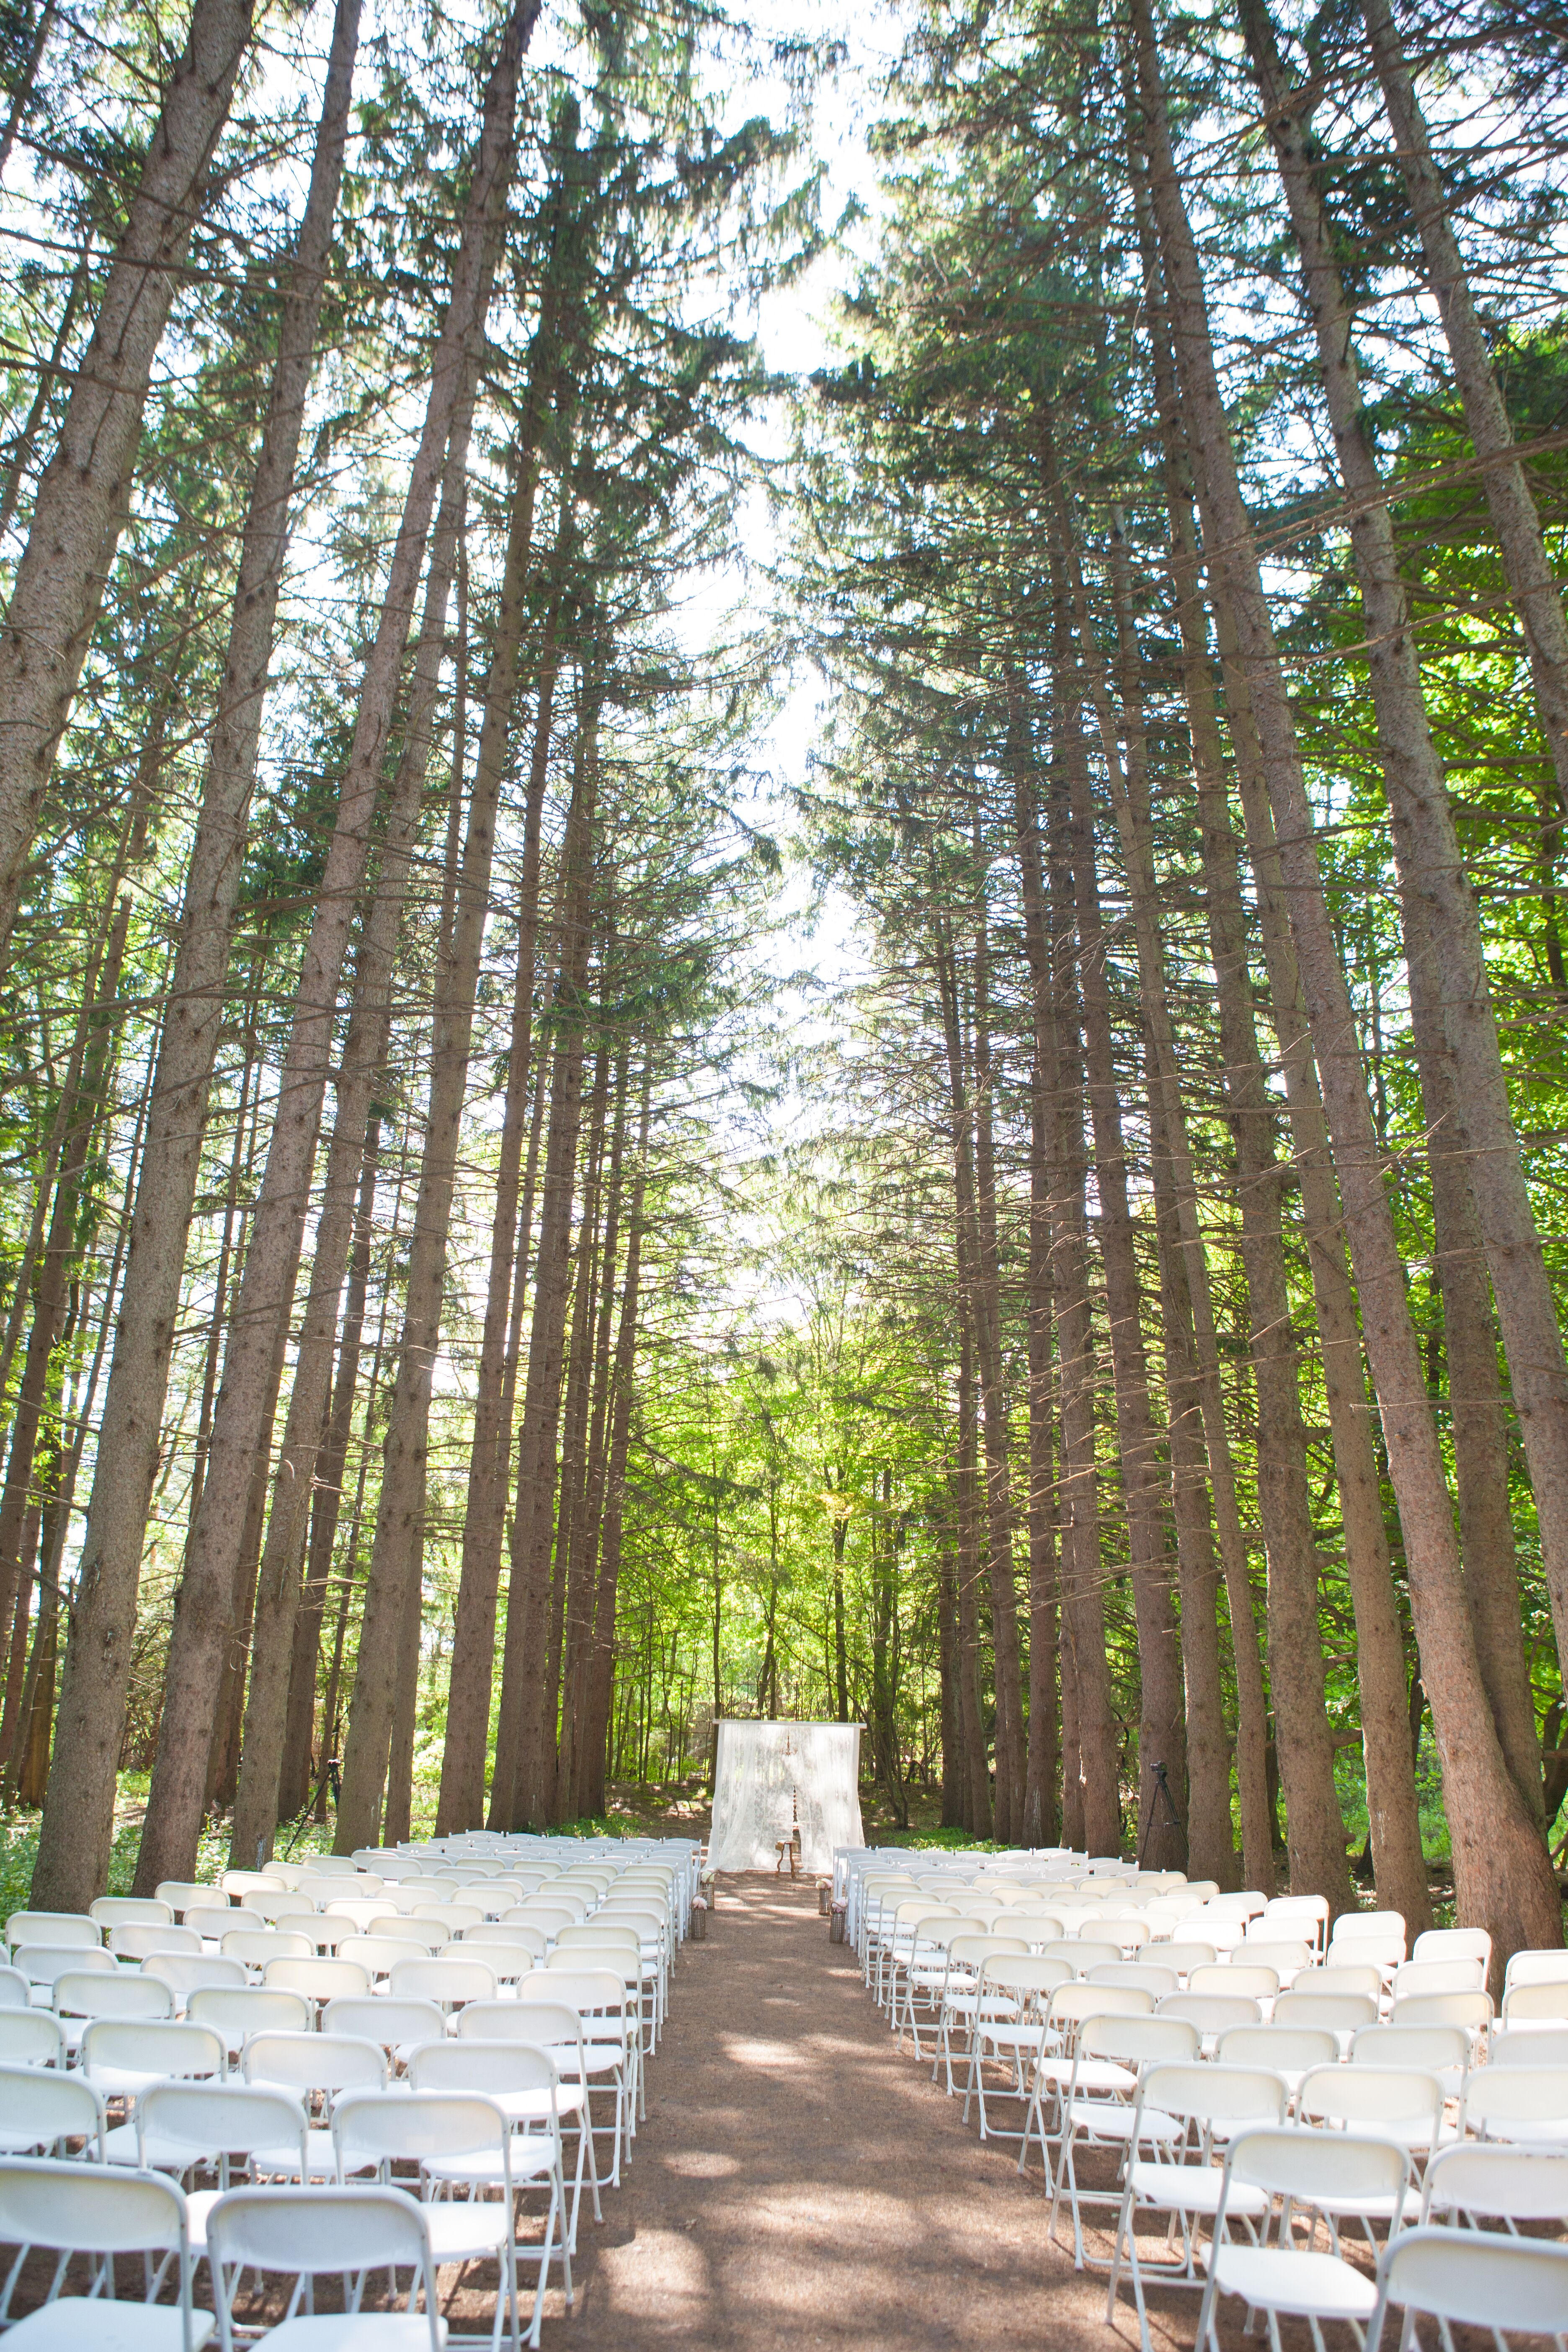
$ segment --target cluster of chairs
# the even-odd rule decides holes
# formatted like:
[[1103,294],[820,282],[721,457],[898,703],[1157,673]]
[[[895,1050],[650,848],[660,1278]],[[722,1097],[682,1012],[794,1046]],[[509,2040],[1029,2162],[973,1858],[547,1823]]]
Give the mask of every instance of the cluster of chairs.
[[[1222,1894],[1216,1885],[1067,1854],[936,1858],[852,1856],[850,1904],[863,1979],[893,2032],[976,2116],[981,2137],[1016,2144],[1020,2172],[1040,2153],[1054,2237],[1067,2206],[1077,2267],[1109,2271],[1108,2320],[1126,2278],[1148,2352],[1147,2280],[1201,2291],[1198,2342],[1217,2351],[1216,2300],[1232,2294],[1266,2316],[1276,2352],[1281,2315],[1306,2317],[1321,2352],[1322,2323],[1340,2319],[1380,2340],[1391,2304],[1452,2322],[1548,2333],[1568,2344],[1568,2247],[1521,2233],[1541,2221],[1568,2222],[1568,1950],[1517,1952],[1508,1963],[1500,2017],[1488,1987],[1491,1938],[1474,1928],[1425,1932],[1407,1956],[1405,1920],[1387,1911],[1331,1916],[1322,1898]],[[1089,2253],[1083,2214],[1105,2207],[1112,2238],[1108,2257]],[[1375,2267],[1347,2261],[1341,2232],[1361,2233]],[[1159,2226],[1166,2242],[1159,2261],[1139,2253],[1139,2232]],[[1084,2158],[1099,2158],[1097,2187],[1079,2181]]]
[[[689,1841],[587,1841],[479,1834],[225,1874],[219,1885],[166,1882],[152,1898],[102,1897],[85,1914],[16,1913],[6,1922],[0,1977],[0,2244],[14,2251],[0,2296],[3,2326],[29,2254],[55,2255],[47,2298],[8,2330],[17,2346],[195,2352],[215,2334],[224,2352],[236,2345],[235,2302],[246,2271],[291,2280],[283,2321],[258,2333],[282,2352],[310,2341],[444,2345],[437,2275],[444,2266],[497,2265],[490,2346],[523,2341],[523,2267],[535,2267],[528,2342],[538,2346],[547,2285],[554,2270],[569,2309],[580,2202],[602,2219],[601,2190],[618,2186],[645,2109],[645,2065],[658,2052],[675,1956],[689,1927],[700,1853]],[[361,2312],[369,2278],[409,2273],[405,2314]],[[338,2275],[354,2331],[313,2309],[313,2279]],[[115,2297],[115,2256],[142,2255],[142,2301]],[[73,2255],[88,2260],[88,2295],[63,2293]],[[531,2197],[542,2214],[540,2236],[521,2234]],[[202,2263],[210,2271],[211,2311],[195,2299]]]

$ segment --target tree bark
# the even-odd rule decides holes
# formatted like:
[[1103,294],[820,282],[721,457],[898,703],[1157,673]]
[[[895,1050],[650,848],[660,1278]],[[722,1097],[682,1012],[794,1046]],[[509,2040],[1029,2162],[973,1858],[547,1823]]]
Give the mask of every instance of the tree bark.
[[1321,891],[1311,819],[1292,721],[1215,372],[1200,268],[1171,149],[1149,0],[1131,0],[1139,91],[1145,119],[1154,214],[1165,258],[1176,364],[1206,543],[1224,580],[1246,671],[1323,1094],[1390,1468],[1404,1527],[1412,1602],[1444,1775],[1460,1916],[1488,1926],[1500,1952],[1562,1939],[1561,1908],[1543,1842],[1512,1781],[1490,1720],[1466,1598],[1449,1496],[1408,1306],[1348,989]]
[[556,1456],[582,1095],[593,874],[597,765],[597,680],[591,675],[583,685],[572,795],[563,854],[561,961],[552,1023],[552,1091],[528,1362],[519,1447],[513,1561],[503,1657],[500,1709],[490,1808],[491,1827],[540,1826],[545,1821],[546,1737],[554,1731],[546,1719],[549,1578],[556,1486]]
[[140,1875],[188,1876],[195,1865],[204,1776],[199,1767],[237,1591],[247,1468],[263,1441],[268,1366],[292,1302],[306,1219],[344,952],[369,852],[385,751],[436,493],[486,312],[495,236],[509,186],[519,58],[540,0],[518,0],[503,32],[485,95],[482,127],[446,314],[433,362],[430,393],[374,645],[364,669],[354,732],[303,963],[267,1164],[253,1215],[252,1238],[215,1422],[209,1475],[177,1602],[171,1644],[168,1693],[138,1868]]
[[[1351,536],[1365,622],[1366,656],[1404,909],[1413,1025],[1428,1132],[1452,1393],[1456,1349],[1464,1371],[1452,1420],[1466,1570],[1482,1665],[1500,1740],[1528,1807],[1539,1801],[1539,1758],[1522,1647],[1492,1314],[1473,1244],[1479,1240],[1498,1270],[1497,1293],[1511,1351],[1532,1351],[1521,1416],[1532,1479],[1561,1490],[1563,1517],[1538,1504],[1543,1558],[1560,1643],[1568,1644],[1568,1370],[1513,1126],[1476,909],[1426,708],[1415,638],[1375,449],[1365,420],[1352,313],[1308,127],[1311,100],[1289,87],[1265,0],[1244,0],[1243,23],[1299,248],[1342,483],[1352,505]],[[1560,641],[1564,715],[1568,713],[1568,647],[1555,590],[1542,564]],[[1393,29],[1384,11],[1373,6],[1384,39]],[[1554,1347],[1561,1378],[1553,1381],[1548,1359]]]
[[0,959],[6,953],[37,823],[61,738],[68,720],[104,578],[113,560],[152,372],[195,221],[205,203],[211,161],[230,108],[237,68],[252,33],[249,0],[195,0],[185,45],[165,92],[104,286],[93,332],[73,381],[58,442],[39,485],[0,641]]

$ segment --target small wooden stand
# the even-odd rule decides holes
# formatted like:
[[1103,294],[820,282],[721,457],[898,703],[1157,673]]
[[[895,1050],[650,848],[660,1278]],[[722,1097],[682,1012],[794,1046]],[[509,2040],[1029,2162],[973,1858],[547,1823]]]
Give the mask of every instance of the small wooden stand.
[[776,1842],[777,1861],[774,1874],[783,1874],[787,1859],[790,1876],[794,1879],[800,1875],[801,1854],[800,1831],[798,1822],[794,1825],[789,1839]]

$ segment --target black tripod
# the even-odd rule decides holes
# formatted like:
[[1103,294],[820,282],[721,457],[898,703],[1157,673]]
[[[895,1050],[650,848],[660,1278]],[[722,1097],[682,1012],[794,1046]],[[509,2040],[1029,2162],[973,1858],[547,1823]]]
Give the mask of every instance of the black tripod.
[[1168,1782],[1167,1769],[1163,1762],[1156,1762],[1151,1767],[1153,1781],[1138,1853],[1138,1867],[1142,1869],[1150,1836],[1154,1825],[1157,1807],[1163,1803],[1162,1824],[1181,1831],[1181,1821]]

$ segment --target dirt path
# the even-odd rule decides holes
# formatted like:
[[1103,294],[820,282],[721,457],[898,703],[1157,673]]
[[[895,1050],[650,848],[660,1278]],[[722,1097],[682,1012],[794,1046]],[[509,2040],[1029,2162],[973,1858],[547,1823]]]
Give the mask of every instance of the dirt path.
[[[780,2347],[1067,2347],[1113,2352],[1103,2321],[1103,2284],[1074,2274],[1069,2258],[1049,2248],[1040,2175],[1020,2181],[1006,2148],[982,2145],[923,2067],[901,2056],[861,1983],[853,1951],[830,1945],[810,1886],[752,1874],[725,1881],[707,1943],[685,1948],[676,1971],[668,2030],[648,2074],[648,2115],[622,2189],[606,2199],[605,2226],[581,2231],[578,2313],[545,2327],[558,2352],[631,2352],[676,2341],[742,2352],[777,2352]],[[1171,2329],[1155,2321],[1155,2345],[1191,2344],[1196,2301],[1176,2303]],[[1121,2329],[1123,2344],[1138,2342],[1130,2313]]]

